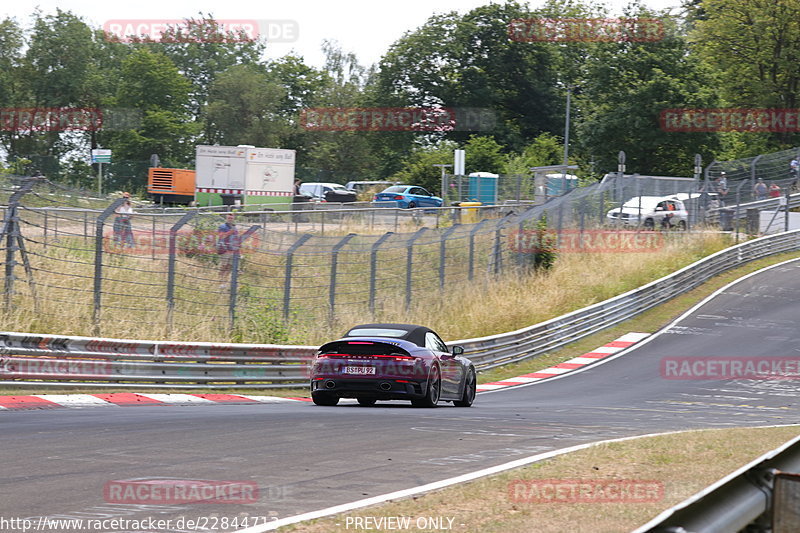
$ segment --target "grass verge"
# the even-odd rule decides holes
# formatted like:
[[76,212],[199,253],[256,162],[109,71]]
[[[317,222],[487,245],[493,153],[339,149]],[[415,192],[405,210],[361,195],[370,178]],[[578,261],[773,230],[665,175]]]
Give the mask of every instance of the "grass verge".
[[[559,533],[567,531],[579,533],[616,533],[631,530],[752,460],[797,436],[798,426],[774,428],[749,428],[695,431],[603,444],[543,461],[526,467],[407,499],[366,508],[333,517],[285,527],[281,531],[320,533],[353,531],[356,518],[370,518],[373,525],[382,517],[410,517],[414,532],[435,530],[416,527],[416,520],[429,517],[440,518],[445,525],[452,519],[451,532],[512,533]],[[528,500],[535,492],[518,489],[519,485],[530,488],[537,480],[579,481],[594,486],[603,482],[639,481],[660,483],[663,489],[653,501],[642,503],[571,503],[566,495],[557,502],[532,503]],[[372,531],[391,531],[396,529],[375,527]]]

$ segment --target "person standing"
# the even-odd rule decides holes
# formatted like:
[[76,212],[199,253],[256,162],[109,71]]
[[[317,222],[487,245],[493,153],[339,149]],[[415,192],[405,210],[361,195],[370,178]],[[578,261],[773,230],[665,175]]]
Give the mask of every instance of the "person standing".
[[753,191],[755,196],[757,200],[762,200],[767,198],[768,191],[768,187],[764,182],[762,178],[759,178],[754,186]]
[[773,183],[769,186],[769,197],[772,198],[777,198],[781,196],[781,188],[777,184]]
[[225,222],[218,227],[217,246],[217,252],[220,258],[220,288],[224,288],[226,282],[232,269],[234,252],[239,249],[239,235],[235,223],[235,219],[234,214],[230,213],[225,216]]
[[114,236],[114,241],[117,246],[134,247],[134,241],[131,222],[131,217],[133,210],[130,198],[130,193],[123,192],[124,201],[115,210],[116,215],[113,226]]

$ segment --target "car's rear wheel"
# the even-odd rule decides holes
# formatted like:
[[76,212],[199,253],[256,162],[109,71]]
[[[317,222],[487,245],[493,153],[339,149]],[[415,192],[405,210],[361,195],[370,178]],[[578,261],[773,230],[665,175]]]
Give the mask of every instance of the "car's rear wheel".
[[410,203],[409,201],[408,208],[414,208],[416,207],[416,203],[412,201]]
[[650,230],[654,229],[655,225],[654,219],[650,218],[649,218],[644,221],[644,228]]
[[376,402],[376,398],[359,397],[358,396],[357,401],[361,406],[374,406]]
[[337,405],[339,401],[339,397],[335,395],[329,393],[319,392],[312,392],[312,400],[316,405],[323,406],[333,406]]
[[687,227],[686,221],[682,220],[678,222],[677,227],[678,229],[682,231],[686,231]]
[[441,381],[438,367],[434,367],[429,378],[425,396],[424,398],[412,400],[412,405],[416,407],[436,407],[439,401],[441,386]]
[[476,396],[476,387],[477,389],[475,370],[470,369],[466,378],[464,390],[461,400],[454,401],[453,404],[457,407],[470,407],[473,403]]

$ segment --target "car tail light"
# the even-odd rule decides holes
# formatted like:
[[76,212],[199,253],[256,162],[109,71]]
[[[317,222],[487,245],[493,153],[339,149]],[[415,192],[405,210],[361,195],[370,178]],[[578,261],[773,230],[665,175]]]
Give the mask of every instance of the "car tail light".
[[374,195],[374,196],[373,200],[377,201],[379,199],[379,195],[378,194]]
[[394,200],[403,200],[404,198],[404,197],[400,195],[396,195],[395,197],[394,195]]
[[355,344],[370,345],[374,344],[374,343],[366,341],[349,341],[348,344]]

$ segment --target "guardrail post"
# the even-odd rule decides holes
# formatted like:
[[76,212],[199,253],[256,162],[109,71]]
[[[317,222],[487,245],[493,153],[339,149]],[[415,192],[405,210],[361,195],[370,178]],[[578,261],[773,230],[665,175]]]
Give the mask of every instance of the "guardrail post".
[[[186,212],[170,229],[168,249],[168,265],[167,288],[166,301],[167,299],[167,331],[171,332],[173,323],[174,301],[175,268],[176,260],[176,243],[177,231],[190,220],[197,215],[197,210]],[[153,240],[155,243],[155,234]]]
[[375,315],[376,278],[377,268],[377,255],[379,247],[392,235],[394,235],[394,232],[387,232],[382,236],[372,245],[370,255],[370,278],[369,301],[370,314]]
[[241,235],[235,247],[232,259],[231,274],[229,305],[229,311],[230,329],[233,330],[235,323],[235,311],[237,302],[238,286],[238,276],[241,254],[241,245],[254,233],[261,227],[258,225],[252,225],[245,233]]
[[290,308],[291,286],[292,275],[293,257],[296,250],[312,237],[312,234],[304,234],[287,250],[286,255],[285,277],[284,284],[284,292],[283,313],[284,319],[288,319]]
[[93,324],[94,335],[99,335],[100,327],[101,299],[102,291],[102,265],[103,245],[103,231],[105,220],[121,205],[128,199],[125,198],[118,198],[103,211],[99,215],[96,220],[95,233],[94,289]]
[[338,262],[338,252],[357,234],[351,233],[341,239],[338,243],[333,246],[331,256],[330,286],[329,287],[329,304],[330,308],[329,313],[329,319],[332,323],[335,313],[335,307],[336,285]]
[[429,228],[423,227],[413,234],[409,239],[407,246],[407,259],[406,280],[406,284],[405,307],[407,311],[410,307],[411,301],[412,284],[413,262],[413,254],[414,242]]
[[439,274],[440,284],[440,288],[443,289],[444,287],[445,275],[446,251],[446,243],[448,238],[453,232],[455,230],[459,228],[459,225],[453,225],[444,232],[441,237],[440,248]]
[[483,220],[476,224],[470,232],[469,239],[468,266],[468,280],[472,282],[474,275],[474,256],[475,242],[474,244],[475,235],[487,221]]

